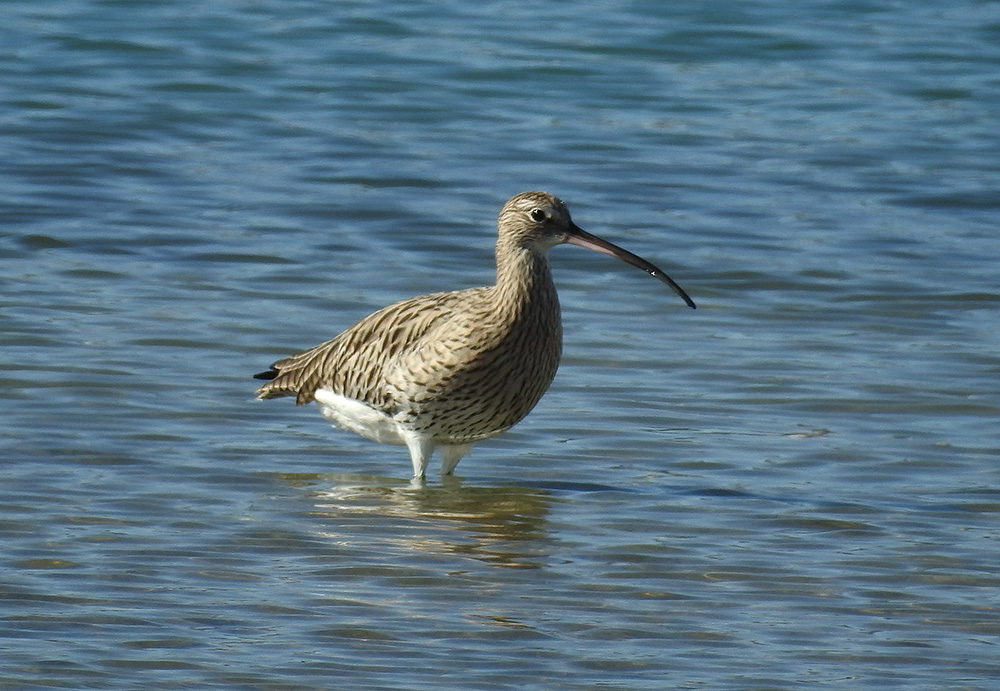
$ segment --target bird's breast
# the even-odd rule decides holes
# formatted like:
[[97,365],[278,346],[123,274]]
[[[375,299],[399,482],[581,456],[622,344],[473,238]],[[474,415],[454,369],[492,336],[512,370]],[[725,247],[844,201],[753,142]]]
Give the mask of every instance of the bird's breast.
[[510,428],[531,411],[551,384],[559,364],[562,338],[558,302],[554,299],[524,304],[514,313],[504,313],[501,309],[485,310],[453,321],[441,332],[433,334],[411,352],[400,358],[387,382],[390,398],[396,401],[396,416],[412,427],[430,433],[441,443],[466,443],[494,436]]

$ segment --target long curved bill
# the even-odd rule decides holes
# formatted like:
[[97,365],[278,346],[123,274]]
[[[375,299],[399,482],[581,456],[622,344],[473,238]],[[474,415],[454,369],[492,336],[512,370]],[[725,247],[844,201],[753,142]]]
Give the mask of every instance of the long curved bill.
[[571,223],[565,242],[579,246],[614,257],[643,270],[670,286],[684,301],[692,309],[696,308],[695,303],[680,286],[663,271],[648,261],[624,249],[587,232]]

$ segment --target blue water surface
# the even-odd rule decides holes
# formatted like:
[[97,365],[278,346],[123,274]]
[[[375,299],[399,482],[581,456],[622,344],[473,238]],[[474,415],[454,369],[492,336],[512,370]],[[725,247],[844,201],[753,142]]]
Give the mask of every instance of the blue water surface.
[[[1000,385],[1000,78],[1000,3],[992,1],[628,2],[424,2],[7,0],[0,30],[0,386],[0,461],[0,688],[201,689],[993,689],[1000,674]],[[458,480],[411,487],[407,454],[330,428],[313,408],[253,400],[253,375],[277,359],[328,339],[378,307],[417,294],[492,282],[495,215],[507,197],[532,188],[559,194],[581,226],[661,265],[697,300],[695,312],[642,272],[573,246],[551,251],[566,332],[563,362],[553,387],[526,421],[463,459]]]

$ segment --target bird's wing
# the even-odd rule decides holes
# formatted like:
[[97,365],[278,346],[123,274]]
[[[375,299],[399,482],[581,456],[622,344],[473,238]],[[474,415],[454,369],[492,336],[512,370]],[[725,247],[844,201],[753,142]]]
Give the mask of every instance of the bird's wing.
[[462,311],[455,309],[459,304],[477,298],[482,287],[468,290],[422,295],[383,308],[366,317],[333,339],[300,353],[275,362],[269,371],[254,376],[261,379],[271,379],[257,390],[258,399],[294,395],[298,404],[311,402],[318,388],[328,388],[339,394],[367,402],[382,409],[386,406],[384,381],[387,371],[393,368],[396,362],[419,344],[425,336]]

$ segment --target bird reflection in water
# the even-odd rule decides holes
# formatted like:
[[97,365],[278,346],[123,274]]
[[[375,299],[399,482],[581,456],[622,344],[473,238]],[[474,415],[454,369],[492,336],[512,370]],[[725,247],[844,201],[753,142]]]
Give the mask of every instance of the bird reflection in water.
[[540,568],[546,561],[547,525],[551,504],[557,500],[547,489],[515,486],[466,487],[457,481],[439,486],[414,487],[394,480],[360,475],[280,474],[284,481],[299,486],[324,485],[313,496],[316,508],[313,514],[325,521],[321,529],[331,540],[341,537],[341,527],[350,523],[352,535],[357,535],[356,522],[360,520],[378,527],[378,543],[396,542],[401,549],[433,553],[461,554],[499,566],[519,568]]

